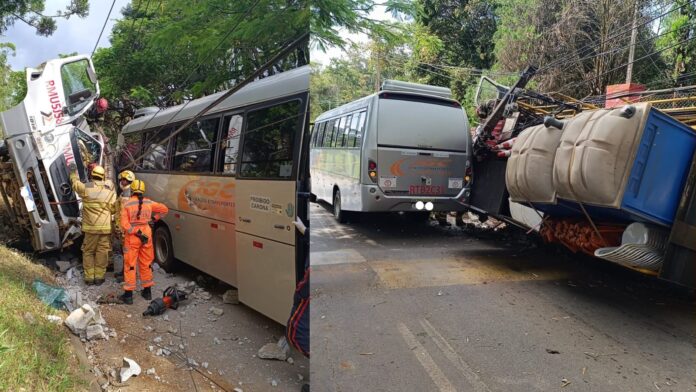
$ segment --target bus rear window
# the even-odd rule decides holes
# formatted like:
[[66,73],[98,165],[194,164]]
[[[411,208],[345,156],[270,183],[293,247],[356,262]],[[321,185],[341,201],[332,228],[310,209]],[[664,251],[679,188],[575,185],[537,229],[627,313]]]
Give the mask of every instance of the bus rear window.
[[387,100],[380,96],[377,126],[377,145],[412,148],[440,150],[465,151],[470,137],[467,118],[462,108],[454,102],[428,97],[418,97],[408,96],[408,99],[401,99],[402,94],[391,94]]

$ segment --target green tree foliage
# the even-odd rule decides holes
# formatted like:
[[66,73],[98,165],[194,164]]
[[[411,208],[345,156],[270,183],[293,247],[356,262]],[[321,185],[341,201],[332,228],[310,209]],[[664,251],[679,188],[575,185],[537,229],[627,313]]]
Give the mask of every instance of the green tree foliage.
[[57,28],[56,21],[57,18],[63,18],[68,19],[72,16],[84,17],[88,15],[89,11],[89,0],[71,0],[64,10],[57,11],[56,15],[44,15],[45,0],[12,0],[0,2],[0,34],[19,20],[35,28],[38,35],[49,36],[53,34]]
[[675,6],[680,7],[679,12],[669,14],[662,22],[660,26],[661,31],[668,32],[657,40],[657,49],[665,49],[664,56],[667,64],[673,64],[673,67],[667,71],[669,81],[674,84],[679,86],[692,85],[696,84],[696,1],[692,0],[675,0]]
[[12,71],[7,61],[7,56],[14,55],[15,47],[12,43],[0,43],[0,111],[4,111],[18,104],[23,99],[26,94],[26,81],[24,77],[24,71]]
[[383,5],[387,12],[391,12],[393,16],[409,16],[415,13],[414,3],[410,0],[387,0],[383,3],[379,3],[372,0],[315,0],[310,3],[311,11],[311,30],[313,43],[320,49],[324,50],[330,46],[346,47],[348,43],[340,34],[341,29],[353,33],[363,33],[369,36],[390,40],[396,38],[400,31],[394,28],[396,23],[372,19],[369,14],[376,9],[378,4]]
[[[146,106],[170,106],[230,88],[253,72],[288,43],[307,31],[309,23],[309,11],[306,0],[241,0],[232,2],[225,0],[193,1],[162,0],[148,9],[149,1],[135,0],[122,10],[123,18],[116,23],[112,32],[111,47],[99,49],[93,57],[103,96],[111,102],[106,129],[113,136],[131,117],[135,109]],[[308,63],[308,48],[302,48],[275,66],[268,75]]]

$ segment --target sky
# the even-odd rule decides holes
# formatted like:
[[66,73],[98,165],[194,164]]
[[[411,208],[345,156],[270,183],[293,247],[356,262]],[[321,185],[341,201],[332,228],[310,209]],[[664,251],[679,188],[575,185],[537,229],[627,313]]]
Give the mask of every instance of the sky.
[[[317,63],[323,65],[329,65],[331,58],[342,58],[346,53],[339,47],[330,47],[324,52],[316,48],[312,48],[310,52],[310,58],[313,63]],[[342,28],[338,30],[340,35],[344,40],[356,43],[361,43],[368,42],[369,38],[366,34],[360,33],[356,34],[350,33],[346,30]],[[386,7],[378,4],[369,15],[370,18],[378,20],[383,20],[396,21],[392,14],[386,11]]]
[[[113,0],[90,0],[89,16],[82,18],[74,16],[67,20],[61,18],[57,19],[57,29],[52,36],[46,37],[37,35],[35,29],[22,22],[18,21],[0,36],[0,42],[10,42],[16,45],[15,57],[9,56],[8,61],[13,70],[22,70],[26,67],[35,67],[47,60],[59,57],[58,55],[76,52],[80,54],[90,54],[92,51],[111,6]],[[114,7],[99,44],[99,47],[110,47],[110,33],[116,20],[121,18],[121,9],[128,4],[130,0],[116,0]],[[54,15],[56,10],[63,9],[69,4],[69,0],[45,0],[45,9],[44,14]]]

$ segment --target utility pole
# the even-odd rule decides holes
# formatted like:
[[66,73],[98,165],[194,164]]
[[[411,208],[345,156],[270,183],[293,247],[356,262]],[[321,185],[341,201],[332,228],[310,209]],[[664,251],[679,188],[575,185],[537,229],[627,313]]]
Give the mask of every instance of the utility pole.
[[628,63],[626,77],[626,84],[630,84],[632,79],[633,68],[633,64],[635,51],[635,46],[637,35],[637,30],[638,6],[639,0],[635,0],[634,5],[634,11],[632,29],[630,46],[629,51]]
[[381,80],[381,66],[380,51],[380,47],[379,43],[376,39],[375,41],[376,51],[376,68],[375,73],[376,71],[375,86],[375,92],[378,92],[380,90]]

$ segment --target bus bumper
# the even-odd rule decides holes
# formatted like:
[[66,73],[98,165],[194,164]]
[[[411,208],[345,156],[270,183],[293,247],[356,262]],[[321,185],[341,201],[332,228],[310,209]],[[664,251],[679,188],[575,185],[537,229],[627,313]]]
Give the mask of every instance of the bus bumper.
[[468,211],[467,206],[471,192],[470,187],[464,187],[456,197],[415,196],[399,196],[385,195],[377,185],[362,185],[362,211],[369,212],[409,212],[426,211],[416,209],[416,204],[419,200],[424,203],[430,202],[434,205],[432,211],[438,212],[461,211]]

